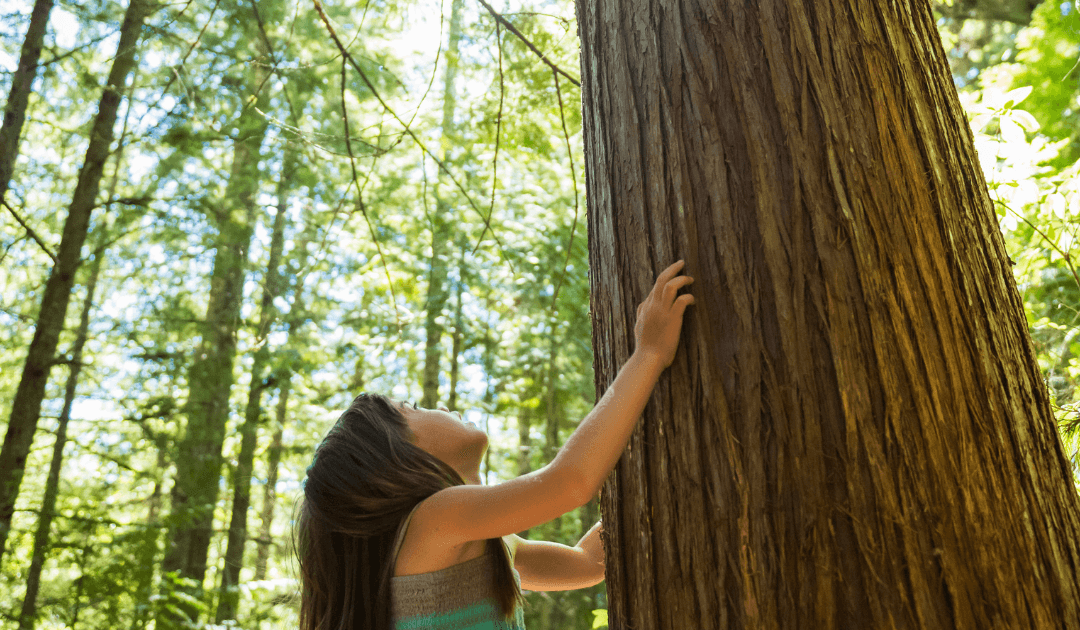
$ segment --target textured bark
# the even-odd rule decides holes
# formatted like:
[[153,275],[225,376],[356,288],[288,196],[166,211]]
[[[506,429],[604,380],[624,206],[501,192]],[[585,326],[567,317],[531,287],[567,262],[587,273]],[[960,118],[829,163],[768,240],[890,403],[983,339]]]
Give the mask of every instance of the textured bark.
[[[189,373],[189,396],[185,408],[187,420],[184,434],[176,449],[176,473],[171,495],[172,502],[168,550],[162,564],[162,571],[195,580],[199,587],[165,588],[169,600],[192,621],[197,619],[198,609],[171,595],[175,589],[200,598],[213,529],[213,512],[218,500],[226,425],[229,413],[229,396],[234,379],[233,369],[246,265],[256,211],[256,196],[261,176],[259,167],[261,147],[267,131],[267,120],[255,110],[266,111],[267,99],[265,90],[239,114],[236,126],[231,169],[224,196],[213,218],[216,229],[214,260],[207,311],[200,343]],[[187,621],[163,607],[157,619],[158,628],[169,629],[182,627]],[[263,83],[262,66],[257,66],[246,81],[245,100]]]
[[271,243],[260,305],[260,316],[256,338],[257,349],[254,355],[244,421],[241,427],[241,446],[232,481],[234,496],[215,623],[235,619],[239,596],[238,588],[240,572],[243,565],[243,552],[247,537],[247,514],[250,508],[251,485],[258,434],[262,413],[262,394],[268,386],[266,371],[272,356],[267,340],[271,325],[278,318],[274,301],[282,292],[280,266],[284,244],[289,186],[295,171],[295,155],[287,148],[278,185],[278,203],[272,229]]
[[[434,194],[436,201],[436,213],[430,217],[432,233],[432,251],[428,281],[425,335],[425,359],[422,388],[423,396],[421,406],[430,409],[438,406],[440,399],[438,392],[440,371],[441,339],[445,326],[439,321],[443,315],[449,295],[446,287],[449,263],[445,254],[449,249],[448,244],[453,242],[452,207],[446,198],[446,185],[444,172],[439,168]],[[445,59],[442,131],[440,159],[445,165],[449,157],[449,151],[455,134],[456,84],[459,62],[459,48],[463,33],[462,24],[463,0],[453,0],[451,7],[451,18],[448,47]]]
[[3,553],[10,528],[15,503],[24,473],[26,461],[40,417],[41,405],[59,339],[64,323],[76,272],[81,262],[81,250],[88,232],[91,214],[97,199],[104,165],[109,155],[122,93],[128,77],[136,65],[136,48],[147,12],[147,0],[130,0],[121,28],[117,51],[92,126],[86,154],[69,207],[56,260],[45,286],[37,322],[18,387],[16,391],[0,457],[0,559]]
[[611,628],[1080,628],[1080,506],[1030,341],[1025,315],[975,151],[927,2],[660,0],[597,0],[579,3],[596,383],[599,396],[632,352],[634,314],[661,269],[683,257],[697,303],[686,315],[680,351],[659,382],[628,448],[602,493]]
[[19,630],[32,630],[36,622],[37,610],[37,596],[39,592],[41,574],[49,544],[51,525],[54,517],[64,450],[67,439],[67,431],[82,365],[83,350],[88,335],[89,321],[104,253],[106,239],[99,233],[94,239],[98,242],[90,268],[79,324],[70,354],[70,369],[65,387],[64,398],[55,439],[33,546],[31,562],[27,575],[27,585],[19,618]]
[[54,4],[54,0],[36,0],[30,15],[30,20],[21,50],[19,63],[12,77],[12,81],[0,131],[0,203],[5,199],[18,154],[22,128],[25,121],[26,111],[33,83],[37,75],[38,66],[50,13]]

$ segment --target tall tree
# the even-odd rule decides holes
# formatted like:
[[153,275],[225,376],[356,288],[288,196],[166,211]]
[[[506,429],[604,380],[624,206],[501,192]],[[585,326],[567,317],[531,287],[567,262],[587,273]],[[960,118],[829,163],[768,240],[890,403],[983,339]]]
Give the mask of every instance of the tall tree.
[[[439,385],[441,342],[444,326],[441,322],[449,294],[446,286],[449,266],[449,244],[453,242],[451,208],[446,176],[443,170],[439,169],[435,187],[436,211],[430,218],[432,234],[432,248],[427,296],[425,358],[422,381],[422,406],[433,409],[439,402]],[[459,50],[462,37],[463,0],[452,0],[448,48],[445,58],[440,159],[445,165],[449,159],[455,136],[456,84],[459,67]]]
[[[157,618],[159,628],[179,627],[185,623],[183,615],[194,621],[200,611],[176,591],[199,598],[206,571],[208,553],[213,531],[213,513],[218,500],[226,425],[229,415],[229,397],[234,379],[233,368],[247,259],[257,210],[256,195],[262,179],[260,156],[268,125],[261,111],[267,110],[266,70],[261,62],[251,65],[240,83],[242,108],[234,123],[231,167],[224,196],[209,215],[216,231],[214,261],[206,314],[199,346],[188,378],[189,396],[185,406],[187,421],[183,436],[177,447],[175,480],[171,495],[172,506],[168,551],[162,563],[162,573],[194,581],[194,586],[165,587],[166,604]],[[250,31],[240,45],[251,45],[251,58],[261,60],[266,54],[262,38]],[[256,19],[243,14],[252,32]]]
[[239,597],[238,589],[240,572],[243,565],[243,552],[247,537],[247,515],[250,505],[251,484],[259,425],[263,414],[262,403],[263,392],[273,383],[266,373],[272,357],[268,339],[271,327],[278,317],[274,302],[282,293],[282,280],[280,270],[287,216],[290,184],[295,172],[295,151],[286,147],[278,183],[278,204],[271,231],[271,242],[261,298],[259,319],[248,394],[243,423],[241,427],[241,447],[232,481],[234,492],[233,503],[216,617],[216,623],[235,618]]
[[596,385],[603,392],[630,353],[636,308],[661,268],[684,257],[697,303],[684,325],[682,351],[662,377],[623,458],[602,492],[611,627],[651,628],[1080,628],[1080,506],[1036,360],[1006,251],[928,3],[773,0],[755,2],[579,1]]
[[260,512],[260,528],[257,540],[257,551],[254,580],[262,581],[266,576],[272,538],[272,528],[277,496],[277,484],[283,448],[284,425],[285,425],[291,388],[291,371],[285,371],[278,375],[278,400],[275,409],[275,428],[267,454],[267,477],[263,492],[263,500]]
[[121,26],[117,52],[105,85],[91,129],[86,154],[68,210],[56,259],[43,293],[34,335],[28,350],[21,378],[14,399],[0,458],[0,558],[3,553],[10,528],[15,502],[24,473],[26,461],[40,417],[41,405],[59,339],[64,323],[76,272],[81,262],[81,250],[88,232],[91,214],[96,205],[103,171],[114,137],[114,129],[125,83],[136,65],[136,48],[148,10],[149,0],[130,0]]
[[18,65],[12,77],[12,81],[0,131],[0,203],[4,202],[18,153],[22,129],[25,119],[29,98],[39,65],[39,61],[50,14],[55,0],[36,0],[32,10]]
[[89,324],[106,244],[106,232],[103,228],[95,237],[96,244],[89,272],[80,320],[70,354],[70,369],[65,387],[63,404],[59,419],[36,532],[30,566],[27,575],[27,585],[19,618],[19,630],[33,630],[37,615],[37,596],[39,591],[41,574],[46,554],[49,548],[50,529],[54,518],[64,451],[67,440],[67,432],[83,362],[83,351],[88,336]]

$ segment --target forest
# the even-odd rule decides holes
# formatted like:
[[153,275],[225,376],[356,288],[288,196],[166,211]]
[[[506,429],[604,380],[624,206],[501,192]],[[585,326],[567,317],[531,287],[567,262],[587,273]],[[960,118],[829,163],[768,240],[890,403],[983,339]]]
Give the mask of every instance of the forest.
[[[586,188],[581,56],[577,10],[570,0],[173,0],[0,0],[0,92],[6,100],[0,139],[0,430],[0,630],[179,627],[181,617],[205,628],[283,628],[297,626],[297,566],[290,539],[302,482],[314,449],[355,395],[365,391],[459,412],[490,435],[480,477],[489,485],[544,467],[597,401]],[[932,15],[974,140],[1074,480],[1080,488],[1080,259],[1080,10],[1072,0],[918,0],[911,5]],[[526,593],[526,626],[534,630],[607,628],[607,592],[603,583],[589,589]],[[520,536],[573,545],[601,518],[597,499]]]

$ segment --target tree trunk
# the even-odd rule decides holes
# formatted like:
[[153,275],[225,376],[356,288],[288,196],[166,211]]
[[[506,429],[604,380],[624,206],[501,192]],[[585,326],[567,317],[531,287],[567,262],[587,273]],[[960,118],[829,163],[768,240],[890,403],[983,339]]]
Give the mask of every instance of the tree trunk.
[[464,259],[467,242],[459,237],[458,248],[459,255],[458,268],[458,278],[455,285],[454,327],[452,335],[450,386],[447,408],[451,411],[458,411],[457,393],[459,377],[459,368],[461,361],[461,355],[464,351],[464,322],[462,298],[463,279],[465,272],[465,266]]
[[683,257],[697,303],[686,315],[679,352],[661,380],[602,496],[611,628],[1080,628],[1080,507],[1032,347],[1006,251],[928,3],[767,0],[760,2],[578,1],[580,29],[596,384],[599,395],[631,353],[636,310],[663,268]]
[[[196,608],[171,594],[173,590],[181,590],[193,597],[201,597],[212,533],[213,513],[218,500],[226,425],[229,413],[229,397],[234,378],[233,370],[246,264],[256,211],[256,196],[261,175],[259,168],[260,154],[267,127],[266,119],[255,110],[266,110],[268,98],[262,90],[254,101],[244,107],[236,123],[233,160],[226,190],[216,217],[215,256],[203,335],[189,374],[189,397],[185,407],[187,418],[186,430],[176,449],[176,471],[172,494],[171,524],[168,551],[162,563],[162,574],[174,573],[179,577],[193,579],[198,586],[166,588],[169,600],[193,622],[199,616]],[[181,627],[185,620],[163,607],[157,626],[163,630]],[[262,85],[262,66],[257,66],[246,82],[245,99]]]
[[277,318],[277,310],[273,302],[282,293],[280,267],[283,248],[289,187],[295,171],[295,158],[292,151],[286,149],[278,186],[278,205],[273,224],[271,242],[260,307],[260,317],[256,339],[257,349],[254,356],[244,422],[241,428],[241,447],[233,480],[234,497],[215,623],[235,618],[239,597],[239,577],[243,562],[243,552],[247,537],[247,514],[250,507],[251,482],[262,407],[262,393],[269,385],[265,372],[272,356],[267,339],[272,324]]
[[[544,453],[544,460],[548,462],[553,461],[561,445],[559,438],[559,422],[561,411],[557,395],[557,380],[556,363],[558,356],[558,344],[556,340],[558,320],[553,316],[549,318],[550,333],[549,338],[550,345],[549,362],[547,366],[546,401],[545,407],[546,415]],[[561,532],[563,516],[559,516],[550,521],[552,535],[557,535]]]
[[258,540],[255,573],[255,581],[265,580],[272,537],[272,525],[276,501],[276,490],[283,447],[283,430],[286,419],[288,401],[291,389],[291,374],[286,374],[281,377],[278,394],[278,403],[276,409],[276,428],[269,448],[267,481],[264,488],[262,509],[260,515],[261,526]]
[[9,187],[19,149],[22,128],[25,120],[27,106],[33,83],[37,75],[38,65],[49,18],[54,0],[36,0],[32,10],[18,65],[12,77],[12,82],[4,112],[3,122],[0,128],[0,203],[4,200]]
[[37,612],[37,597],[39,590],[41,573],[49,546],[51,524],[54,517],[64,450],[67,439],[67,431],[82,365],[82,354],[88,333],[90,313],[93,307],[94,296],[107,240],[100,231],[94,238],[98,241],[91,266],[79,325],[70,355],[70,369],[65,388],[63,405],[60,415],[37,528],[35,535],[30,567],[27,576],[27,585],[19,618],[19,630],[32,630],[35,624]]
[[123,88],[129,75],[136,65],[136,47],[147,11],[147,0],[130,0],[121,26],[118,47],[91,130],[88,147],[64,225],[56,262],[46,283],[36,326],[16,393],[0,457],[0,560],[10,531],[14,506],[24,473],[26,460],[40,416],[40,409],[59,338],[63,327],[75,275],[81,261],[81,250],[86,238],[105,162],[108,158]]
[[1004,21],[1027,26],[1030,22],[1033,11],[1043,0],[951,0],[932,2],[933,6],[942,16],[956,20],[966,20],[970,19],[992,21]]
[[[432,226],[432,244],[426,312],[426,335],[422,390],[423,394],[421,406],[430,409],[435,408],[439,402],[440,345],[444,327],[438,320],[442,317],[448,297],[446,286],[448,263],[444,254],[448,249],[447,244],[452,242],[453,232],[450,214],[451,206],[445,198],[444,184],[445,174],[439,169],[435,188],[436,212],[430,218]],[[440,160],[446,163],[455,133],[454,119],[456,106],[456,79],[459,63],[458,53],[462,34],[462,0],[453,0],[451,8],[451,19],[449,35],[449,44],[445,59],[442,135]]]
[[[277,495],[276,491],[279,469],[283,448],[283,430],[287,420],[288,402],[291,391],[292,366],[284,364],[274,378],[279,385],[278,400],[276,408],[276,428],[269,451],[268,473],[261,514],[261,526],[256,563],[255,581],[265,579],[272,538],[272,525]],[[306,275],[297,275],[293,289],[293,303],[285,319],[287,326],[287,343],[296,329],[306,320],[303,296]],[[305,233],[294,249],[294,255],[301,261],[307,260],[310,233]],[[310,229],[312,222],[307,220],[303,223]]]

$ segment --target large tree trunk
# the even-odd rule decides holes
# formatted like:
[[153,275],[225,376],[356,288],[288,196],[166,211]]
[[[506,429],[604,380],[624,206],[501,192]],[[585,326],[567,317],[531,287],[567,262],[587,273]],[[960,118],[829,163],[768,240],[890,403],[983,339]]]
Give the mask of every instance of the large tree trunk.
[[[162,564],[162,573],[193,579],[198,587],[166,587],[166,597],[193,622],[198,617],[197,609],[171,594],[178,589],[191,596],[200,597],[213,530],[213,513],[218,500],[226,425],[229,413],[229,397],[234,378],[233,371],[246,265],[256,210],[256,196],[261,176],[259,167],[261,147],[267,131],[267,121],[256,109],[265,111],[268,99],[264,88],[241,112],[236,123],[233,159],[225,193],[215,217],[215,253],[206,318],[198,350],[189,374],[189,396],[185,408],[187,423],[183,437],[177,446],[175,482],[171,492],[172,508],[168,550]],[[181,627],[186,621],[163,606],[157,620],[160,629]],[[246,81],[245,100],[264,84],[261,66],[256,66]]]
[[1080,628],[1080,506],[1028,335],[1024,312],[966,122],[927,2],[765,0],[760,2],[642,0],[577,2],[581,43],[596,383],[599,396],[631,353],[635,312],[662,268],[683,257],[697,303],[686,317],[679,355],[660,381],[627,450],[602,493],[611,628]]
[[286,149],[278,185],[278,204],[272,228],[271,243],[260,305],[260,316],[256,338],[257,349],[254,355],[244,421],[241,427],[241,447],[233,478],[234,497],[215,623],[235,618],[239,599],[238,589],[240,572],[243,565],[243,552],[247,537],[247,515],[250,505],[251,485],[258,431],[262,415],[262,394],[270,385],[266,372],[272,356],[267,338],[272,324],[277,318],[277,310],[273,302],[282,293],[280,265],[284,243],[289,188],[295,172],[295,157],[292,149]]
[[49,18],[54,0],[36,0],[32,10],[18,65],[12,77],[12,81],[0,131],[0,203],[5,199],[18,154],[22,128],[25,120],[27,106],[33,83],[37,75],[38,65]]
[[125,83],[136,64],[136,47],[147,11],[147,0],[130,0],[121,28],[117,51],[99,105],[91,130],[88,147],[64,225],[56,260],[45,287],[36,326],[16,393],[0,457],[0,560],[9,534],[15,502],[24,473],[26,461],[39,420],[41,406],[59,338],[64,322],[76,273],[81,261],[81,250],[88,232],[92,210],[95,206],[104,165],[108,157],[114,134],[114,128]]

